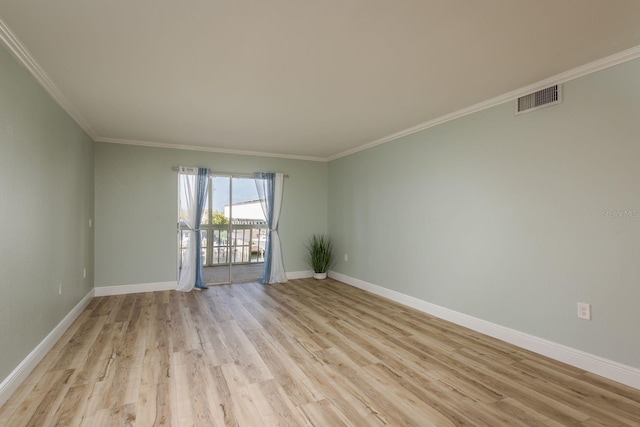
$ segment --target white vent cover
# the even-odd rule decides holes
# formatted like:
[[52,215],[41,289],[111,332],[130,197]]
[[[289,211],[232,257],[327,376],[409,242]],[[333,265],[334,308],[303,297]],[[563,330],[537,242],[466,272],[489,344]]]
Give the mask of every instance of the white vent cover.
[[516,115],[536,110],[545,107],[557,104],[561,102],[561,94],[560,85],[555,85],[518,98],[516,102]]

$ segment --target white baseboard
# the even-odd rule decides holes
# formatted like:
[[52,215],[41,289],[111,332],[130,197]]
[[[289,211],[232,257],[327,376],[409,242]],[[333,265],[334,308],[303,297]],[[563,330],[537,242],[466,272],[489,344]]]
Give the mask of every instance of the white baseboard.
[[176,289],[177,285],[177,281],[171,281],[167,282],[163,282],[147,283],[124,285],[109,286],[95,287],[95,297],[106,296],[150,292],[172,290]]
[[53,329],[23,360],[0,384],[0,407],[6,402],[38,364],[87,306],[94,296],[94,290],[91,290]]
[[[95,287],[95,297],[137,293],[163,291],[176,289],[177,285],[177,281],[172,281],[168,282],[164,282],[146,283],[125,285],[107,286]],[[295,272],[286,272],[286,276],[289,280],[313,277],[313,271],[297,271]]]
[[328,276],[357,288],[362,289],[451,322],[520,347],[601,376],[640,390],[640,369],[635,368],[566,346],[477,318],[440,306],[376,285],[339,273],[331,271]]
[[287,279],[291,280],[298,279],[309,278],[313,277],[313,271],[309,270],[307,271],[286,272],[286,275]]

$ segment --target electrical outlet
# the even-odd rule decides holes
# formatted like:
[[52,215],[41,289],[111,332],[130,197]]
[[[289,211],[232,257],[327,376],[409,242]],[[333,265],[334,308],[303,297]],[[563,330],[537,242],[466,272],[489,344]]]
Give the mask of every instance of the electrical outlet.
[[83,268],[83,279],[86,279],[86,268],[87,267]]
[[89,222],[88,226],[89,224],[89,228],[92,228],[92,219],[89,219],[88,224]]
[[347,262],[348,262],[348,254],[345,253],[344,256],[344,261]]
[[59,284],[59,290],[58,288],[59,295],[62,295],[62,283]]
[[589,320],[591,320],[591,304],[585,303],[578,303],[578,317],[582,319]]

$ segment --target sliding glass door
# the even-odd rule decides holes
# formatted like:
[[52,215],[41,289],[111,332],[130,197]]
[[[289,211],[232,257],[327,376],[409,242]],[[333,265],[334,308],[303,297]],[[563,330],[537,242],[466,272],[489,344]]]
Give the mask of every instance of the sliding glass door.
[[[266,241],[267,226],[253,177],[229,175],[212,175],[200,229],[203,239],[201,256],[203,260],[205,283],[210,284],[223,284],[258,280],[262,276]],[[185,233],[181,231],[179,240],[181,260],[186,247]]]

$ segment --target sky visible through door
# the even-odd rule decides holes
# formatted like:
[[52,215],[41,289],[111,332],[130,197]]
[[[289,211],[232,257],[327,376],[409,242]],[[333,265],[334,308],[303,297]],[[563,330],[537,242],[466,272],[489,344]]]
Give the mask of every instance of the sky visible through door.
[[[254,179],[233,178],[233,203],[240,203],[250,201],[258,200],[258,196]],[[229,204],[229,192],[228,177],[213,177],[214,187],[216,193],[213,198],[213,205],[212,207],[214,212],[224,212],[224,206]]]

